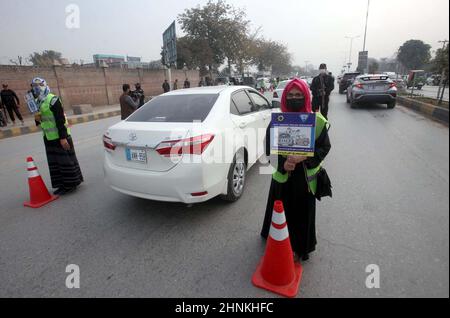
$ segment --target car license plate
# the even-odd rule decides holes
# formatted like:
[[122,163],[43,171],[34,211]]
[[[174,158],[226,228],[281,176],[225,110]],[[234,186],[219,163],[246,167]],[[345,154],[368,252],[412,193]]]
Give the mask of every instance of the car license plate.
[[134,149],[126,148],[126,157],[128,161],[132,161],[142,163],[147,163],[147,154],[145,150],[139,149]]
[[376,85],[373,85],[369,86],[370,90],[375,91],[382,91],[386,88],[384,86]]

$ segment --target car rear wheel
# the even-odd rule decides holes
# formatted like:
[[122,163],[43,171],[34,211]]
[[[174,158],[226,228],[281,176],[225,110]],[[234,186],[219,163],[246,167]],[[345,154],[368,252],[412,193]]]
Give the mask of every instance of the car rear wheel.
[[346,98],[347,103],[350,103],[350,99],[347,93]]
[[247,165],[245,159],[244,152],[240,150],[235,156],[233,163],[230,168],[228,175],[228,188],[227,195],[222,197],[223,200],[231,202],[235,202],[240,199],[244,191],[246,179]]
[[357,104],[352,98],[350,101],[350,106],[352,109],[356,109],[357,108]]
[[396,104],[396,101],[394,101],[387,104],[388,109],[392,109],[395,108]]

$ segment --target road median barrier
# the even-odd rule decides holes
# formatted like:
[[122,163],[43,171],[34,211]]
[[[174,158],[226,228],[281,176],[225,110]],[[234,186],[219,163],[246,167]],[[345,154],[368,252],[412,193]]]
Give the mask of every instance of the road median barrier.
[[[96,113],[87,114],[83,115],[72,116],[68,116],[68,121],[71,126],[78,124],[99,120],[104,119],[111,117],[119,116],[121,114],[120,110],[114,110]],[[40,127],[34,125],[30,125],[19,127],[15,127],[0,129],[0,140],[3,139],[19,136],[34,133],[41,131]]]
[[408,108],[412,109],[425,115],[442,123],[449,124],[449,109],[445,105],[439,106],[417,100],[413,98],[409,98],[405,96],[397,96],[397,102],[401,105]]

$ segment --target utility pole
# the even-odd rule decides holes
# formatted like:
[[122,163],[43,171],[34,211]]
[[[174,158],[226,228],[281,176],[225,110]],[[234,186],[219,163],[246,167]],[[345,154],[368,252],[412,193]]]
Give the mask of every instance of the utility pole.
[[351,60],[352,54],[353,40],[360,37],[360,35],[351,37],[347,36],[344,38],[349,39],[350,39],[350,48],[349,57],[348,66],[348,70],[350,73],[350,68],[352,64]]
[[305,61],[305,76],[308,76],[308,65],[310,61]]
[[[444,81],[445,73],[445,69],[443,69],[439,86],[437,98],[438,99],[438,103],[439,105],[443,103],[442,102],[445,90],[445,87],[448,79],[445,79]],[[443,43],[443,47],[442,50],[444,51],[449,41],[448,40],[444,40],[442,41],[438,41],[438,43]]]

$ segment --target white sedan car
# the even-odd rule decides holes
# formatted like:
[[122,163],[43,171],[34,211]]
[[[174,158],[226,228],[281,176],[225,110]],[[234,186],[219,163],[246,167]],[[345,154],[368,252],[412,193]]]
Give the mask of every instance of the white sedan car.
[[196,88],[173,91],[157,97],[146,104],[125,120],[109,128],[103,137],[105,151],[104,166],[105,180],[115,190],[131,196],[160,201],[191,203],[203,202],[220,195],[228,201],[236,201],[241,197],[245,186],[247,170],[264,154],[264,141],[266,130],[271,120],[271,115],[274,110],[268,101],[254,89],[242,86],[221,86]]
[[291,80],[286,80],[288,81],[280,81],[273,93],[273,97],[272,101],[273,107],[280,107],[281,105],[281,100],[283,92],[285,88],[290,81]]
[[[287,80],[285,81],[280,81],[276,89],[274,90],[273,95],[272,104],[274,108],[277,108],[281,107],[281,100],[284,90],[288,84],[289,82],[290,84],[291,80]],[[301,80],[305,81],[308,85],[309,87],[310,85],[307,81],[307,80],[301,78]],[[312,92],[311,95],[312,97]]]

